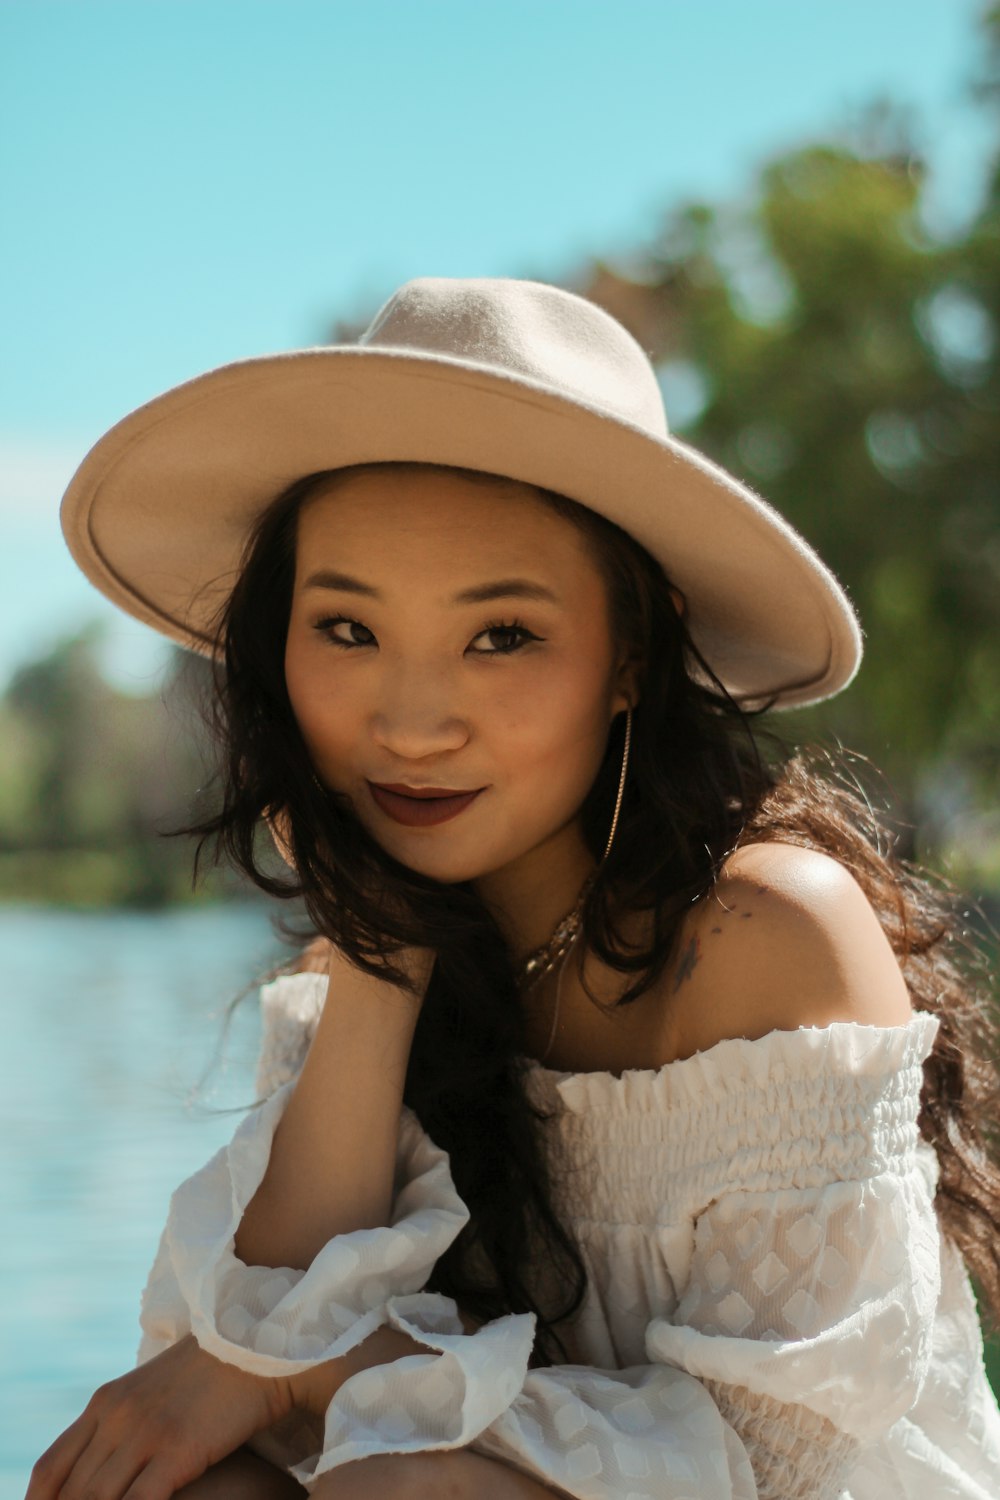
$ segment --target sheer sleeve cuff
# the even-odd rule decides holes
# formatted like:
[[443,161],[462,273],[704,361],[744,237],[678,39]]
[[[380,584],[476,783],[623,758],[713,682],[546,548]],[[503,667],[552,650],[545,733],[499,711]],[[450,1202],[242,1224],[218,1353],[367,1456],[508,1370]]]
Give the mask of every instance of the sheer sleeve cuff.
[[387,1299],[416,1292],[427,1282],[435,1263],[468,1221],[468,1211],[454,1187],[447,1155],[431,1141],[410,1109],[401,1111],[391,1225],[333,1236],[307,1269],[246,1265],[234,1254],[235,1237],[242,1215],[264,1177],[275,1132],[295,1085],[290,1080],[239,1126],[231,1142],[176,1190],[142,1305],[140,1363],[190,1331],[208,1353],[260,1376],[289,1376],[348,1352],[387,1320]]
[[406,1356],[388,1364],[370,1367],[349,1378],[336,1392],[326,1412],[322,1451],[287,1470],[307,1487],[331,1468],[369,1455],[451,1449],[467,1445],[495,1420],[516,1396],[525,1379],[535,1332],[535,1314],[509,1314],[466,1334],[452,1299],[436,1293],[391,1296],[386,1305],[387,1323],[425,1346],[428,1353]]

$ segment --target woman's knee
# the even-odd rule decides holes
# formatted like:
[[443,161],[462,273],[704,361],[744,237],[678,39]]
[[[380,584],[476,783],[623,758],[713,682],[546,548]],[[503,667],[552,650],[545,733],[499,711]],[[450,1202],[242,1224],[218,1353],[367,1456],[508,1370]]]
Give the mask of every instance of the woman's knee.
[[470,1491],[456,1487],[459,1476],[455,1472],[453,1454],[437,1452],[420,1452],[409,1454],[377,1454],[341,1465],[321,1476],[312,1489],[311,1500],[463,1500]]
[[293,1478],[244,1446],[208,1468],[201,1476],[174,1492],[174,1500],[301,1500],[309,1492]]
[[311,1491],[311,1500],[537,1500],[543,1500],[558,1493],[504,1464],[465,1449],[389,1455],[375,1455],[339,1466],[320,1477]]

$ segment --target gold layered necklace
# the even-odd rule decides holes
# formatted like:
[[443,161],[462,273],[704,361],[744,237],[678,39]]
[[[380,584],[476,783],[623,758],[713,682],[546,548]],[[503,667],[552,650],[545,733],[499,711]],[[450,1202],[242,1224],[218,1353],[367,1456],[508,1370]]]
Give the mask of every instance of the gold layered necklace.
[[538,1061],[544,1063],[553,1048],[559,1017],[565,960],[580,932],[583,905],[596,877],[592,874],[585,882],[575,905],[557,924],[549,940],[531,953],[521,964],[516,983],[522,998],[532,991],[558,964],[559,968],[552,1021],[547,1043]]
[[572,910],[560,919],[548,941],[535,950],[522,962],[516,980],[519,992],[524,996],[567,955],[579,932],[585,900],[596,878],[592,874],[587,879]]
[[[560,919],[548,941],[528,955],[521,964],[515,981],[522,999],[550,972],[559,964],[555,1003],[551,1030],[547,1045],[539,1061],[544,1062],[551,1051],[554,1042],[560,1007],[562,982],[565,970],[565,959],[579,934],[583,907],[597,875],[596,869],[584,883],[574,907]],[[598,868],[602,867],[607,859],[616,832],[626,778],[631,741],[632,710],[630,705],[627,710],[621,771],[609,837]]]

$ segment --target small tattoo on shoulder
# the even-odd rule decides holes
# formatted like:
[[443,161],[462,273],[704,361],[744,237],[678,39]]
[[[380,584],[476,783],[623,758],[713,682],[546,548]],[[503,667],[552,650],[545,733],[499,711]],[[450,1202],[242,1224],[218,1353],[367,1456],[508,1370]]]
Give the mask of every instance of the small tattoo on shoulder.
[[753,914],[749,911],[744,911],[740,914],[742,918],[750,918]]
[[711,929],[712,934],[718,934],[722,932],[722,928],[720,926],[716,926]]
[[696,935],[689,939],[678,967],[677,974],[673,988],[673,993],[677,992],[682,982],[690,977],[694,967],[701,957],[701,951],[700,940]]

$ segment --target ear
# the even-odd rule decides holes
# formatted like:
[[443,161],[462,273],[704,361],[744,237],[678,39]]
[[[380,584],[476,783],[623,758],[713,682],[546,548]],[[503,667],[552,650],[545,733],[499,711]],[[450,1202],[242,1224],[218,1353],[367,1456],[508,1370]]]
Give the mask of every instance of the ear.
[[641,697],[640,684],[643,673],[643,663],[640,657],[634,654],[622,659],[618,666],[612,703],[613,714],[616,715],[630,707],[634,708]]

